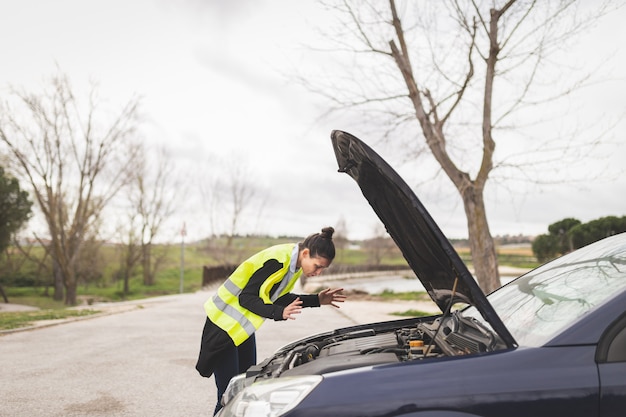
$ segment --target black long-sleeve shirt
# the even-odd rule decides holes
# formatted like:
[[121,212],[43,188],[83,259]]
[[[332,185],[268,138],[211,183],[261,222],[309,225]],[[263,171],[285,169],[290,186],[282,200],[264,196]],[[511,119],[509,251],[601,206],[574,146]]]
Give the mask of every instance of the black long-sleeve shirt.
[[[276,321],[284,320],[283,315],[284,308],[291,303],[298,297],[303,301],[302,307],[320,307],[319,298],[316,294],[310,295],[298,295],[290,293],[286,294],[279,298],[272,304],[266,304],[260,296],[260,289],[264,282],[273,274],[284,266],[275,259],[265,261],[264,265],[253,274],[239,296],[239,302],[241,306],[260,316],[273,319]],[[276,283],[270,292],[271,297],[277,289],[280,283]]]

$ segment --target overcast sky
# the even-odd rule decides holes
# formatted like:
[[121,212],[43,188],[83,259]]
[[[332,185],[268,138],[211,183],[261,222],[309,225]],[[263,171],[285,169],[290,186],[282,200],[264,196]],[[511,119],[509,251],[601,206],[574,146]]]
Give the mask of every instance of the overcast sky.
[[[314,26],[324,26],[326,17],[312,0],[241,0],[237,1],[201,0],[54,0],[0,0],[0,43],[1,47],[0,84],[3,95],[8,84],[37,89],[45,78],[55,74],[58,66],[78,88],[90,80],[99,82],[101,95],[123,103],[135,95],[142,96],[146,135],[153,146],[167,145],[189,187],[179,199],[177,215],[169,223],[169,237],[186,222],[189,240],[207,236],[212,229],[201,197],[199,182],[211,179],[220,160],[243,162],[257,186],[257,196],[265,201],[259,216],[248,212],[243,232],[304,236],[344,218],[351,238],[370,237],[378,221],[354,182],[344,174],[338,174],[329,136],[332,129],[347,130],[369,143],[375,142],[355,119],[320,119],[320,100],[289,81],[279,73],[298,66],[315,64],[305,47],[315,36]],[[544,234],[549,224],[569,216],[585,221],[608,215],[626,215],[626,181],[623,176],[600,183],[552,186],[513,198],[508,195],[490,194],[488,210],[492,234]],[[612,55],[615,79],[588,95],[588,105],[597,108],[600,102],[614,121],[626,111],[625,51],[619,43],[624,39],[626,15],[623,8],[594,30],[576,52],[582,62],[598,50]],[[450,200],[430,199],[416,191],[448,237],[466,237],[465,219],[460,202],[452,190]],[[624,165],[626,150],[616,146],[601,163],[614,168]],[[623,141],[624,123],[617,124],[615,140]]]

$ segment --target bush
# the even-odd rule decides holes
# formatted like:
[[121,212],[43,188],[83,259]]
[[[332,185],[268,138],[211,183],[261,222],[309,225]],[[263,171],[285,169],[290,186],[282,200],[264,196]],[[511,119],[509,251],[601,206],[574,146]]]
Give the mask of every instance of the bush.
[[42,285],[39,279],[33,275],[19,272],[12,274],[8,276],[4,276],[0,278],[0,282],[3,286],[23,288],[24,287],[37,287]]

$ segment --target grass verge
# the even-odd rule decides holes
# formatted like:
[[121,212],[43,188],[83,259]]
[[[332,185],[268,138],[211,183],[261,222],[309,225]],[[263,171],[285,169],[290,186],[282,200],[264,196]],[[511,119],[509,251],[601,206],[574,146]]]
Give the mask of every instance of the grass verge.
[[404,317],[423,317],[436,315],[436,313],[420,311],[421,310],[415,310],[411,309],[401,312],[397,312],[389,313],[392,315]]
[[67,309],[65,310],[49,310],[22,312],[6,312],[0,313],[0,330],[9,330],[27,327],[38,321],[64,319],[74,317],[78,317],[91,315],[99,313],[101,311],[88,309],[72,310]]

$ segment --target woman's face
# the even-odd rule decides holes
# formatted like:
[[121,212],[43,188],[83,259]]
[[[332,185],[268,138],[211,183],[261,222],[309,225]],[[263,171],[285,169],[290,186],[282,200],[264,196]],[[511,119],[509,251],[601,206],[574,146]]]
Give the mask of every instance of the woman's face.
[[308,277],[320,275],[322,271],[330,266],[331,261],[326,258],[322,257],[311,257],[309,249],[305,249],[301,252],[300,261],[300,267],[302,268],[302,272],[304,276]]

